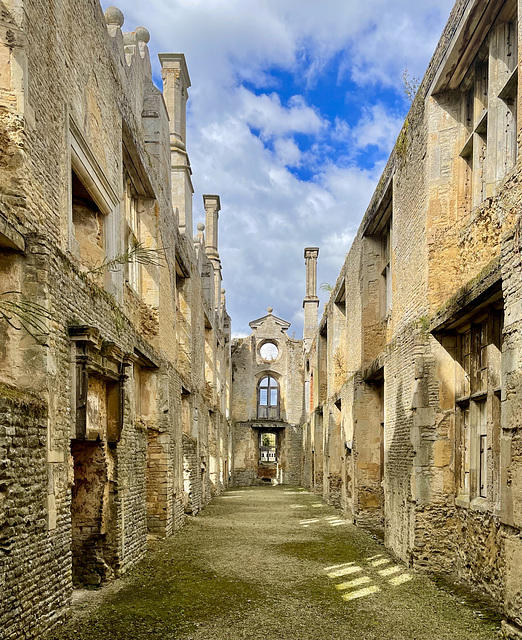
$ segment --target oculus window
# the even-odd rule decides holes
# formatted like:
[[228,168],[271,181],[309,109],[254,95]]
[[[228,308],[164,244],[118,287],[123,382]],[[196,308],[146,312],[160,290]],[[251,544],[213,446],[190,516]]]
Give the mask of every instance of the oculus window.
[[260,348],[259,352],[262,359],[269,362],[275,361],[279,354],[278,346],[273,342],[265,342]]

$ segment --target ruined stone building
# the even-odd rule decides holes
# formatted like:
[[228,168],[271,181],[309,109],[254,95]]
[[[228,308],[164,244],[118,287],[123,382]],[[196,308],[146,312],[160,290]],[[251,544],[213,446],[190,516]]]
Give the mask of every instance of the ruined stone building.
[[[411,567],[452,574],[490,595],[505,616],[504,637],[522,638],[522,188],[521,173],[522,117],[520,83],[522,18],[516,0],[458,0],[455,6],[340,273],[312,341],[305,328],[304,386],[311,391],[304,433],[303,483],[321,494],[357,524],[383,531],[385,544]],[[304,304],[313,307],[312,291]]]
[[122,34],[122,12],[112,7],[103,15],[97,0],[69,1],[2,0],[0,24],[0,492],[0,630],[5,640],[41,638],[67,610],[73,586],[101,584],[131,568],[145,554],[148,539],[169,536],[228,484],[303,484],[340,508],[347,519],[383,533],[386,546],[412,567],[456,576],[490,596],[504,613],[504,637],[522,639],[522,152],[522,111],[518,83],[521,29],[517,0],[458,0],[319,322],[316,273],[319,248],[305,248],[306,279],[303,340],[288,336],[289,323],[271,312],[250,323],[252,334],[231,344],[218,249],[219,195],[203,196],[205,223],[193,228],[191,171],[186,146],[186,105],[190,80],[183,54],[161,54],[163,93],[152,83],[146,28]]
[[122,34],[123,14],[112,6],[104,16],[97,0],[44,2],[33,0],[2,0],[0,30],[0,442],[0,635],[3,639],[40,638],[67,611],[73,586],[98,585],[129,570],[146,552],[148,538],[168,536],[183,523],[186,513],[195,514],[228,483],[231,443],[227,416],[230,393],[230,319],[226,311],[218,246],[219,195],[203,196],[205,223],[193,230],[191,170],[186,148],[185,119],[190,80],[183,54],[162,54],[163,94],[152,84],[147,29]]
[[273,315],[271,307],[267,315],[251,322],[252,333],[248,337],[234,340],[232,348],[232,385],[231,414],[233,421],[233,459],[232,482],[237,486],[266,482],[290,484],[300,484],[300,469],[303,415],[304,408],[302,392],[303,378],[303,342],[289,337],[287,331],[291,324]]

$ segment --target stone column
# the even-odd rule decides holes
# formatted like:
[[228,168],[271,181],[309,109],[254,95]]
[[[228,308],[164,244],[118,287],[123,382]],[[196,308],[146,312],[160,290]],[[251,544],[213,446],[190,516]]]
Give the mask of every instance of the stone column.
[[171,182],[172,204],[178,213],[180,231],[192,238],[192,195],[194,191],[191,180],[191,171],[189,159],[186,150],[186,106],[188,98],[188,89],[191,85],[184,54],[167,53],[158,55],[162,66],[163,94],[169,118],[171,161]]
[[303,338],[305,342],[305,348],[308,348],[314,338],[317,328],[317,320],[319,301],[317,294],[317,259],[319,251],[319,247],[308,247],[304,249],[304,254],[306,269],[306,291],[303,303],[304,313],[304,323]]
[[221,265],[218,249],[218,221],[220,208],[221,208],[219,195],[212,195],[204,194],[203,199],[206,216],[205,225],[206,232],[205,239],[205,253],[212,264],[214,268],[214,298],[216,309],[219,311],[221,307],[221,284],[222,280]]

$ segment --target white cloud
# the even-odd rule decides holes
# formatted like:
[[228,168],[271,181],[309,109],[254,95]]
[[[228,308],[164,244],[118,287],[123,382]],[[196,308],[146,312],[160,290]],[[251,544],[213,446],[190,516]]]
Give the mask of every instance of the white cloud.
[[283,106],[279,97],[276,93],[256,95],[241,86],[237,93],[239,117],[252,127],[261,130],[262,137],[268,138],[275,135],[283,135],[289,133],[301,133],[310,134],[317,133],[327,125],[320,117],[313,108],[309,107],[302,96],[296,95],[289,100],[287,108]]
[[[126,31],[141,24],[151,31],[150,51],[156,78],[161,78],[155,54],[160,51],[179,51],[185,53],[192,82],[189,92],[187,146],[193,171],[195,222],[204,219],[201,193],[221,194],[220,249],[228,305],[235,335],[249,333],[248,321],[264,314],[268,306],[297,325],[302,321],[301,305],[304,294],[304,246],[319,246],[318,281],[334,282],[383,166],[357,167],[356,160],[370,144],[388,152],[401,125],[400,118],[371,96],[372,87],[394,87],[399,94],[402,90],[401,72],[408,66],[411,73],[421,77],[453,0],[368,0],[364,3],[341,0],[304,3],[300,0],[160,0],[118,0],[118,5],[126,15]],[[310,104],[306,90],[319,84],[327,67],[336,62],[338,90],[347,77],[365,87],[366,110],[358,123],[341,114],[328,120],[320,104]],[[273,73],[274,66],[293,76],[296,95],[289,100],[279,96],[281,77]],[[335,157],[332,150],[341,144],[341,153]],[[329,97],[327,90],[321,98],[326,102]],[[302,136],[314,144],[304,145]]]
[[298,146],[292,138],[278,138],[274,144],[274,148],[278,161],[288,167],[296,167],[300,165],[302,157],[302,153]]
[[353,133],[356,146],[361,150],[371,145],[376,145],[388,153],[392,149],[403,122],[403,118],[392,115],[382,104],[377,104],[365,110],[364,114]]

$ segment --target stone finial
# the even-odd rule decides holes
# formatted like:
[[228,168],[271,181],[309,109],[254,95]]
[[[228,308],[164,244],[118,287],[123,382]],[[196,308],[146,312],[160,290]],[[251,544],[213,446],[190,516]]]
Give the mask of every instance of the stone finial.
[[171,136],[171,146],[173,143],[173,138],[177,141],[177,145],[184,149],[186,140],[186,105],[188,98],[188,89],[191,85],[185,58],[184,54],[166,53],[160,53],[158,56],[161,64],[163,81],[163,94],[166,104],[169,117],[169,124]]
[[205,230],[205,226],[203,222],[202,224],[201,222],[197,224],[197,230],[202,232],[203,231]]
[[144,27],[141,26],[136,28],[135,32],[137,41],[142,42],[146,44],[150,41],[150,34],[148,30]]
[[226,291],[223,287],[221,290],[221,294],[223,294],[223,296],[226,292]]
[[122,27],[124,23],[124,15],[122,11],[118,7],[114,6],[109,6],[106,10],[104,14],[107,25],[113,26]]
[[267,311],[270,316],[273,312],[273,308],[272,307],[268,307]]
[[132,32],[124,32],[123,35],[123,42],[125,46],[136,46],[137,42],[136,35],[134,31]]

